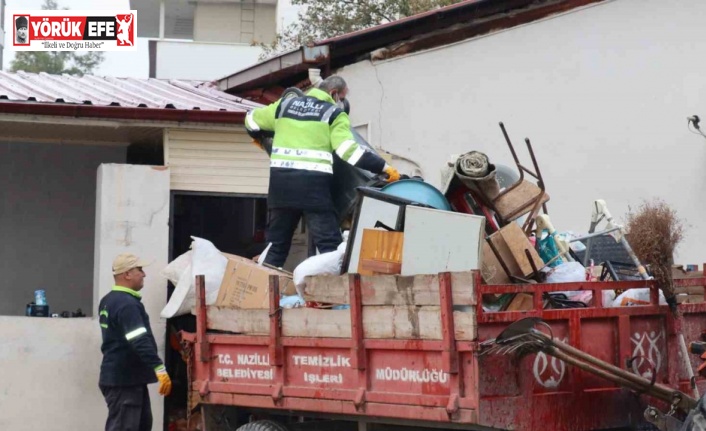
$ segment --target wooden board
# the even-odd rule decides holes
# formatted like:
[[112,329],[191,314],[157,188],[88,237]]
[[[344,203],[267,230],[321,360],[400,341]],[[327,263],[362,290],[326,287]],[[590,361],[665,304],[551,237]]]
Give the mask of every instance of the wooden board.
[[359,258],[359,263],[357,273],[365,275],[373,275],[377,272],[362,263],[369,261],[397,264],[401,265],[404,240],[404,233],[377,229],[363,229],[361,248]]
[[[402,306],[363,306],[363,316],[364,338],[373,339],[409,339],[442,340],[442,333],[440,311],[439,306],[412,307]],[[307,308],[283,309],[282,332],[284,336],[298,337],[351,338],[350,310],[331,310]],[[208,329],[252,335],[269,335],[269,310],[247,310],[212,307],[208,307]],[[455,333],[456,340],[470,341],[476,339],[476,322],[474,310],[468,311],[454,311]]]
[[510,303],[505,311],[523,311],[532,310],[534,306],[533,301],[533,295],[526,293],[517,293],[514,297]]
[[[704,292],[705,294],[704,286],[688,286],[686,287],[675,287],[675,292],[677,295],[677,303],[700,303],[704,302]],[[698,265],[696,271],[685,271],[682,265],[676,265],[672,267],[672,276],[674,280],[696,278],[704,277],[704,272],[698,270]]]
[[402,208],[398,205],[378,200],[370,197],[364,196],[360,205],[359,213],[355,228],[350,234],[347,252],[350,258],[346,268],[344,266],[344,272],[352,273],[356,273],[358,269],[362,240],[363,230],[369,228],[373,228],[378,221],[395,229]]
[[[416,305],[423,306],[440,304],[439,287],[439,275],[392,276],[388,275],[361,276],[361,293],[363,305]],[[343,276],[321,276],[307,277],[304,298],[307,301],[336,304],[349,304],[349,275]],[[475,305],[474,272],[451,273],[452,297],[454,305]]]
[[[537,185],[524,179],[518,186],[506,194],[501,196],[494,201],[494,205],[502,218],[509,221],[514,220],[531,211],[532,205],[542,192]],[[549,198],[546,192],[542,197],[542,203],[548,202]]]
[[544,267],[544,263],[520,227],[515,223],[510,223],[491,235],[490,240],[498,251],[499,257],[505,264],[512,275],[522,277],[529,276],[532,272],[532,268],[524,250],[529,250],[535,265],[538,270]]
[[511,284],[512,282],[502,267],[500,263],[487,241],[483,241],[481,273],[483,281],[488,285],[505,284]]

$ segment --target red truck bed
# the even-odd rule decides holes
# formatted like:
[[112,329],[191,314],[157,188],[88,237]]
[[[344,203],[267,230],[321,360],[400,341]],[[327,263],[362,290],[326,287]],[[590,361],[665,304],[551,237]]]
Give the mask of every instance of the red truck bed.
[[[184,340],[192,344],[192,403],[213,404],[283,411],[374,421],[378,418],[416,424],[481,429],[485,427],[507,430],[588,430],[616,428],[642,422],[642,414],[648,402],[662,405],[540,353],[525,357],[477,355],[480,342],[496,337],[507,325],[523,317],[538,317],[550,324],[555,338],[624,369],[628,359],[635,357],[636,371],[649,378],[656,368],[657,381],[691,394],[689,383],[679,357],[675,332],[675,321],[666,306],[660,306],[653,282],[606,282],[522,285],[482,285],[479,274],[473,273],[473,286],[453,286],[451,273],[437,276],[439,339],[368,339],[363,305],[371,282],[362,289],[360,276],[350,275],[350,323],[343,337],[283,337],[283,315],[291,310],[279,310],[277,278],[271,279],[270,310],[265,310],[269,332],[262,335],[242,335],[210,332],[202,279],[197,284],[197,332],[181,334]],[[518,312],[485,312],[481,306],[483,294],[528,292],[534,295],[534,310]],[[542,292],[591,290],[595,299],[593,307],[561,310],[542,310]],[[638,288],[652,286],[652,305],[614,308],[602,307],[602,290]],[[706,324],[706,303],[679,305],[683,317],[682,330],[687,341],[698,340]],[[477,329],[470,331],[455,326],[466,321],[451,301],[461,289],[472,289],[474,298],[468,306],[474,314]],[[676,286],[705,286],[706,278],[675,280]],[[475,334],[471,339],[458,340],[460,333]],[[691,365],[698,366],[698,358],[694,357]]]

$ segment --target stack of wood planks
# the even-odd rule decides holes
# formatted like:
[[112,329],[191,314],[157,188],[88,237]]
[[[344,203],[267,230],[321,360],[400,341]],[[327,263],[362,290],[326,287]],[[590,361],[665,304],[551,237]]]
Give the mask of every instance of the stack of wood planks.
[[[409,339],[442,340],[442,331],[439,286],[439,275],[400,276],[396,275],[376,275],[372,276],[361,276],[361,299],[363,307],[363,328],[364,338],[375,339]],[[309,308],[282,309],[282,335],[294,337],[309,337],[351,338],[351,317],[349,309],[337,310]],[[269,310],[247,310],[210,306],[208,310],[208,329],[251,335],[268,335],[270,330]],[[476,340],[476,330],[474,272],[451,273],[452,294],[454,309],[455,340]],[[349,275],[339,276],[316,276],[308,278],[304,299],[308,301],[333,304],[349,304]]]
[[[687,287],[675,287],[675,293],[677,296],[677,303],[700,303],[704,302],[704,286],[689,286]],[[672,267],[672,276],[674,280],[694,278],[699,278],[704,276],[704,271],[698,271],[698,265],[695,265],[697,270],[687,272],[683,265],[676,265]],[[706,267],[702,268],[706,270]]]

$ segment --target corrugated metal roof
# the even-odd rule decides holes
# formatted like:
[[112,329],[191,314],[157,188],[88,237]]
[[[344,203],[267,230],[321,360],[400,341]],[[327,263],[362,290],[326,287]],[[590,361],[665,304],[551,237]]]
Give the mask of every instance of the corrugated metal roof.
[[83,76],[40,74],[23,72],[11,73],[0,71],[0,103],[4,100],[15,102],[36,102],[134,108],[140,108],[212,111],[244,112],[260,105],[242,98],[220,91],[215,83],[208,83],[192,81],[103,77],[88,75]]

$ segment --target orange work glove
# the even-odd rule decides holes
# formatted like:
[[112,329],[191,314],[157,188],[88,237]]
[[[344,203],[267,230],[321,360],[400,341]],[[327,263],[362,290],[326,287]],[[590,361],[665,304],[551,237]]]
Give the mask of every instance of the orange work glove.
[[264,151],[264,149],[262,145],[258,139],[253,139],[252,143],[262,150]]
[[155,370],[156,376],[158,380],[159,384],[159,394],[164,396],[168,396],[171,392],[172,386],[172,382],[163,364]]
[[400,175],[398,171],[393,167],[387,164],[386,164],[384,168],[383,172],[387,174],[388,178],[385,180],[389,183],[395,182],[399,180],[400,179]]

